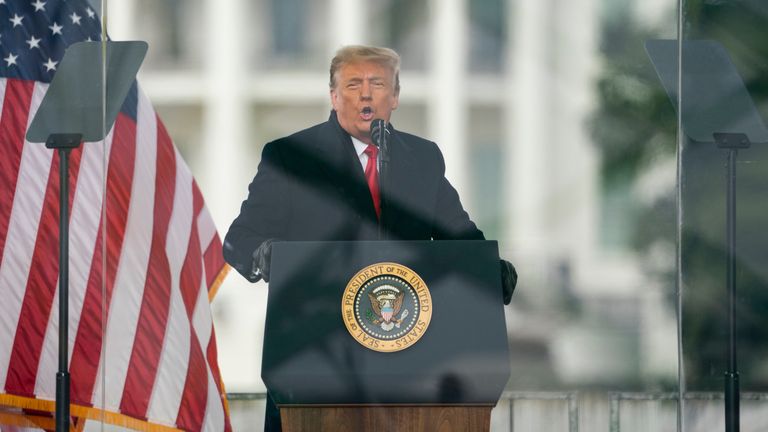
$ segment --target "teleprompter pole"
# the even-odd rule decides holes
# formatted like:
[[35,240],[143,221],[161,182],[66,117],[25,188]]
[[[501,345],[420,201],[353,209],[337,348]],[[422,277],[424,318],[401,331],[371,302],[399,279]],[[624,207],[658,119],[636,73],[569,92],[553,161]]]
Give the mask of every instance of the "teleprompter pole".
[[70,417],[70,376],[68,370],[68,268],[69,258],[68,254],[69,236],[68,230],[69,216],[69,155],[72,149],[78,147],[82,139],[82,134],[51,134],[46,142],[46,147],[56,149],[59,154],[60,187],[59,200],[60,209],[59,230],[59,330],[58,371],[56,375],[55,428],[56,432],[68,432]]
[[739,432],[740,427],[739,414],[740,393],[739,388],[739,377],[737,365],[736,326],[736,191],[736,166],[738,149],[744,149],[749,148],[750,142],[745,134],[731,133],[715,133],[714,138],[719,148],[728,149],[726,203],[727,278],[728,306],[728,324],[729,332],[727,350],[727,369],[725,373],[725,432]]
[[726,432],[738,432],[740,424],[739,419],[739,379],[737,366],[735,332],[735,281],[736,277],[735,260],[736,190],[735,186],[736,180],[736,160],[738,150],[731,147],[728,151],[727,176],[727,244],[728,248],[727,259],[728,318],[729,328],[727,359],[727,370],[725,374],[725,412]]

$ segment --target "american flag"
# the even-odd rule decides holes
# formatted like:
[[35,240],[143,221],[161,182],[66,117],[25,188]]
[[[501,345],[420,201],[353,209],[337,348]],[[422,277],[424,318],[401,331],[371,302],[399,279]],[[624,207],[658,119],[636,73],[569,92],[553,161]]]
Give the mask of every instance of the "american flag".
[[[70,249],[69,342],[72,414],[79,429],[93,419],[141,430],[231,430],[226,399],[217,364],[216,342],[209,303],[227,270],[221,255],[221,242],[195,182],[145,95],[134,84],[109,135],[103,142],[85,143],[70,156]],[[17,413],[26,414],[25,420],[46,429],[51,421],[43,414],[54,410],[58,323],[58,155],[41,144],[25,142],[24,136],[67,47],[74,42],[100,39],[100,18],[85,0],[0,0],[0,406],[0,424],[11,421]]]

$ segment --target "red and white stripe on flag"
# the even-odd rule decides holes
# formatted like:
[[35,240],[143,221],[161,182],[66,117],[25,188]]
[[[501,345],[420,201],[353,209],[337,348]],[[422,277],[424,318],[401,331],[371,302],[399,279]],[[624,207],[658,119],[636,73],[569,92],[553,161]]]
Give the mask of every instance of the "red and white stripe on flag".
[[[136,109],[121,112],[104,143],[86,143],[72,152],[70,166],[70,247],[69,346],[73,418],[101,420],[139,430],[231,431],[226,398],[219,371],[210,302],[228,269],[222,258],[220,240],[199,189],[147,98],[138,90],[133,93]],[[2,78],[0,82],[0,301],[0,405],[43,411],[54,411],[58,332],[58,155],[43,145],[24,141],[25,132],[48,86],[39,82]]]

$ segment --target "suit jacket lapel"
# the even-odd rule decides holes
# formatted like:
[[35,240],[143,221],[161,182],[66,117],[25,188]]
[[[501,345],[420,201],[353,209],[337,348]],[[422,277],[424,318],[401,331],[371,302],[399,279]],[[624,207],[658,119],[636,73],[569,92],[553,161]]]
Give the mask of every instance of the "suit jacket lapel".
[[358,157],[356,153],[350,137],[340,126],[336,118],[336,113],[332,112],[321,137],[316,144],[318,153],[324,156],[323,170],[327,176],[327,180],[336,186],[347,200],[353,211],[368,219],[376,220],[376,215],[369,189]]

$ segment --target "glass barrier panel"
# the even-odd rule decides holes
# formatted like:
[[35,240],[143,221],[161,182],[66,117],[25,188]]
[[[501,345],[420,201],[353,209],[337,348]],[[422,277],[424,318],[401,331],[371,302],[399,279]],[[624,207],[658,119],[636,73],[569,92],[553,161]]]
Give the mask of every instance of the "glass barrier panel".
[[683,351],[685,388],[687,392],[704,392],[713,396],[706,402],[690,403],[686,410],[686,430],[737,430],[758,430],[765,427],[767,410],[762,400],[768,381],[763,362],[766,337],[764,321],[766,302],[765,250],[768,240],[761,228],[765,211],[761,192],[768,183],[765,175],[767,130],[765,125],[768,97],[764,80],[768,51],[761,41],[765,39],[768,10],[760,1],[728,2],[706,2],[684,1],[681,81],[681,121],[683,130],[681,160],[681,202],[680,278],[683,291]]
[[[75,6],[62,2],[64,36],[106,16],[109,22],[81,38],[146,41],[150,48],[137,80],[120,107],[106,141],[82,145],[72,207],[72,290],[79,284],[82,298],[73,297],[70,331],[73,400],[86,430],[171,426],[184,430],[259,430],[274,419],[274,401],[290,401],[281,372],[294,371],[300,384],[294,395],[328,382],[320,396],[342,389],[365,389],[384,402],[399,394],[444,402],[468,401],[495,384],[499,399],[488,419],[492,431],[677,431],[680,393],[685,390],[685,430],[695,430],[721,411],[724,359],[725,202],[723,150],[684,139],[678,149],[677,99],[669,96],[648,43],[660,39],[678,45],[678,1],[452,1],[273,0],[222,2],[211,0],[136,0]],[[459,202],[486,239],[498,241],[499,256],[515,265],[520,278],[509,305],[502,306],[501,265],[481,247],[461,254],[455,242],[426,242],[430,252],[392,246],[433,291],[429,330],[400,339],[389,335],[420,328],[424,315],[398,294],[421,289],[395,270],[368,285],[381,290],[359,299],[359,324],[374,332],[355,342],[341,299],[356,272],[377,261],[361,262],[363,243],[288,253],[283,240],[379,240],[378,222],[383,218],[389,240],[453,240],[480,237],[457,206]],[[759,139],[738,154],[737,307],[743,417],[759,426],[763,406],[760,363],[761,161]],[[760,100],[762,7],[755,2],[683,2],[685,41],[716,39],[730,55],[762,119],[767,104]],[[387,45],[400,54],[399,90],[394,91],[394,77],[360,97],[344,64],[330,77],[331,59],[347,44]],[[30,52],[38,33],[15,34],[42,6],[28,5],[21,25],[8,0],[0,6],[3,93],[4,105],[25,92],[42,96],[41,84],[16,89],[10,41]],[[354,373],[378,362],[393,365],[421,354],[420,345],[455,354],[398,370],[413,373],[413,381],[394,379],[383,366],[378,386]],[[365,151],[373,116],[390,114],[391,160],[383,169]],[[13,239],[8,228],[0,276],[4,288],[22,270],[6,258],[34,260],[36,238]],[[677,281],[683,281],[684,388],[679,386]],[[368,338],[413,343],[408,349],[387,354],[365,348]],[[55,373],[55,356],[44,319],[39,362]],[[38,154],[53,185],[56,156],[40,145],[28,154]],[[56,392],[52,375],[29,392],[50,403]],[[366,171],[382,174],[378,216]],[[451,301],[473,285],[491,287],[459,304]],[[329,376],[303,375],[297,364],[331,368]],[[12,227],[18,199],[3,188],[12,211],[0,211]],[[509,358],[481,344],[499,334]],[[54,317],[55,272],[43,284]],[[224,238],[240,212],[244,235]],[[9,347],[14,347],[11,320],[0,318]],[[509,378],[482,380],[482,373],[509,369]],[[1,396],[28,394],[7,382],[8,373]],[[270,261],[275,279],[254,281]],[[27,147],[21,140],[17,166],[26,169]],[[42,73],[50,72],[60,57],[42,58]],[[364,250],[387,262],[385,246]],[[50,198],[37,181],[39,208]],[[81,210],[80,192],[96,206]],[[14,292],[21,318],[24,291]],[[411,392],[403,391],[409,383],[428,383]],[[279,295],[281,287],[295,287],[297,294]],[[3,352],[13,365],[16,348]],[[281,330],[297,335],[275,341]],[[487,331],[463,334],[484,324]],[[299,268],[303,278],[284,271]],[[349,135],[362,139],[358,150]]]
[[[105,170],[104,160],[108,152],[105,121],[120,105],[108,102],[100,18],[101,6],[84,1],[4,1],[0,7],[0,58],[0,141],[2,145],[0,190],[0,306],[0,427],[4,430],[51,430],[69,425],[80,427],[87,421],[99,423],[102,416],[97,396],[100,379],[99,362],[104,318],[102,307],[104,276],[101,257]],[[129,51],[116,55],[116,62],[130,64],[136,47],[120,47]],[[111,91],[121,93],[131,83],[115,84]],[[133,69],[130,65],[117,71]]]

